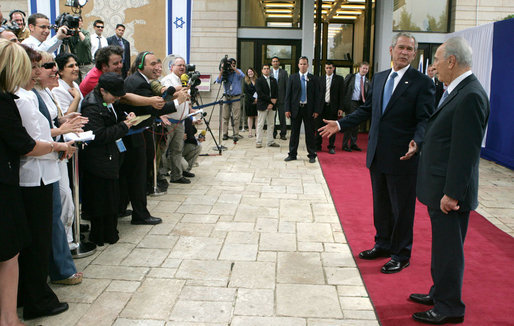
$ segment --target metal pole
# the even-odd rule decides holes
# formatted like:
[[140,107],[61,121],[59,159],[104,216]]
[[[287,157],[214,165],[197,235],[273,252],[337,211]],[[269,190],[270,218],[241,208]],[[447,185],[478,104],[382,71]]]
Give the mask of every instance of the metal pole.
[[156,162],[157,152],[155,137],[156,137],[155,130],[155,123],[153,123],[152,126],[152,137],[154,150],[153,167],[153,193],[150,194],[150,196],[159,196],[167,194],[167,191],[161,192],[159,190],[157,186],[157,166]]
[[77,150],[72,158],[72,164],[73,172],[72,170],[73,186],[73,196],[75,208],[74,235],[74,241],[77,246],[71,252],[73,258],[83,258],[91,255],[96,252],[96,244],[89,242],[82,242],[80,238],[80,211],[79,188],[79,160],[78,156],[80,152]]

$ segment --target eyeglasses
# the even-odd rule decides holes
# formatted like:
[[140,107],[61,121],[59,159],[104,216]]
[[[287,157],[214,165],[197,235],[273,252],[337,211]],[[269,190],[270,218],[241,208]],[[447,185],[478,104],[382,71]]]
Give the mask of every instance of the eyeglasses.
[[48,63],[43,63],[41,66],[42,68],[47,69],[52,69],[56,66],[56,62],[46,62]]
[[38,27],[42,29],[49,29],[52,27],[49,25],[35,25]]
[[102,29],[105,27],[103,26],[97,26],[99,25],[95,26],[97,28]]

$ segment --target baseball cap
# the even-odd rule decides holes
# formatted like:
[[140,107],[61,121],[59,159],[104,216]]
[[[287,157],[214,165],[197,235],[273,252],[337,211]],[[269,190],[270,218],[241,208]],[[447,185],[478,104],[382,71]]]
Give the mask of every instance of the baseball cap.
[[124,81],[121,75],[112,72],[108,72],[101,75],[98,82],[98,86],[116,97],[120,97],[125,95],[126,93],[124,86]]

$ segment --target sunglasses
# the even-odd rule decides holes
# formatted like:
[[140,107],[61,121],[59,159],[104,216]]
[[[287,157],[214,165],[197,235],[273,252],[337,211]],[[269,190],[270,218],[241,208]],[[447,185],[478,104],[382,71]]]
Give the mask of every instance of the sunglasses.
[[45,69],[53,69],[56,65],[56,63],[54,62],[48,62],[41,65],[41,67]]
[[102,29],[105,27],[103,26],[97,26],[99,25],[95,26],[97,28]]

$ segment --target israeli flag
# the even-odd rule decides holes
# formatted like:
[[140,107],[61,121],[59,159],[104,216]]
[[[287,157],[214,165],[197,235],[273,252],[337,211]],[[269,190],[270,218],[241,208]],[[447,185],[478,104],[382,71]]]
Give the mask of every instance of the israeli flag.
[[[59,14],[59,0],[53,0],[50,1],[46,0],[28,0],[29,10],[29,15],[39,13],[46,15],[49,19],[51,24],[53,24],[56,18]],[[51,30],[51,35],[55,35],[55,31]]]
[[191,26],[192,16],[192,0],[167,0],[166,7],[167,14],[166,18],[167,22],[166,37],[168,54],[174,54],[183,57],[187,63],[189,63],[190,57]]
[[418,72],[419,70],[422,74],[424,71],[424,59],[423,54],[420,54],[420,57],[418,67]]

